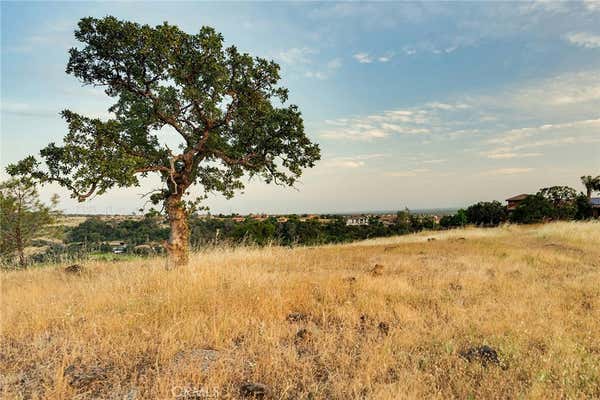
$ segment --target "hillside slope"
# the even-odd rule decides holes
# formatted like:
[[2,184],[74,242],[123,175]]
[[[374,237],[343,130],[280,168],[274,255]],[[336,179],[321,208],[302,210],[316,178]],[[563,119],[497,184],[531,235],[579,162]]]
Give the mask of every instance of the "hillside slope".
[[265,383],[269,390],[266,398],[296,399],[405,398],[600,398],[600,223],[558,223],[541,226],[458,230],[380,239],[346,245],[311,248],[214,249],[194,255],[189,268],[167,272],[161,258],[131,262],[86,264],[81,274],[66,274],[61,266],[2,273],[1,398],[124,398],[133,399],[238,398],[254,388],[241,386],[247,382]]

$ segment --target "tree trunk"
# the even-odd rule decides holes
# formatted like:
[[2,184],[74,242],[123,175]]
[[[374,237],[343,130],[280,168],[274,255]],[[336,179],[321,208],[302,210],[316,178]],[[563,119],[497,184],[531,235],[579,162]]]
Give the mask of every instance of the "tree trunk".
[[180,196],[175,195],[168,197],[165,201],[165,206],[170,224],[170,235],[169,240],[165,245],[168,255],[168,268],[173,268],[187,264],[189,260],[189,230],[186,211]]
[[19,265],[22,269],[26,267],[26,259],[24,251],[24,245],[20,227],[17,227],[15,234],[15,239],[17,252],[19,260]]
[[18,256],[19,258],[19,265],[21,268],[25,268],[27,264],[23,246],[20,243],[17,247]]

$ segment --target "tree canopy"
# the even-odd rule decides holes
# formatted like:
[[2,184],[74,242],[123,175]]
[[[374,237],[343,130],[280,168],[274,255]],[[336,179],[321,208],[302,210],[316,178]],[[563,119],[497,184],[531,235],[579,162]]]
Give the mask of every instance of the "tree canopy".
[[[81,201],[116,187],[138,186],[141,178],[153,172],[159,174],[163,184],[150,198],[156,204],[163,201],[172,223],[172,233],[179,233],[177,240],[172,236],[171,241],[187,242],[187,228],[181,224],[184,219],[182,197],[190,186],[198,184],[207,193],[216,192],[228,197],[243,188],[242,176],[261,177],[268,183],[293,185],[306,167],[312,167],[320,157],[319,147],[306,136],[300,111],[296,105],[286,105],[289,90],[277,84],[280,80],[279,67],[275,62],[240,52],[235,46],[224,47],[224,38],[211,27],[202,27],[197,34],[189,34],[166,22],[156,27],[120,20],[111,16],[99,19],[90,17],[80,20],[74,36],[84,47],[70,49],[66,72],[78,78],[83,84],[101,87],[115,101],[109,110],[115,116],[106,121],[81,115],[71,110],[62,111],[62,116],[69,127],[61,145],[51,143],[40,152],[43,163],[31,156],[8,168],[11,174],[26,174],[44,182],[56,182],[69,189],[74,197]],[[173,131],[179,140],[170,141]]]
[[479,202],[470,206],[466,210],[466,216],[469,223],[479,225],[496,226],[507,219],[507,208],[497,201],[492,201],[490,202]]
[[11,258],[16,252],[19,264],[22,268],[27,262],[25,254],[25,249],[36,236],[40,234],[43,228],[54,221],[59,214],[55,208],[58,201],[56,196],[52,198],[50,205],[44,204],[40,199],[36,188],[33,182],[27,179],[11,179],[0,184],[0,254],[4,258]]
[[512,222],[528,224],[541,222],[552,219],[554,217],[555,213],[552,202],[540,194],[536,194],[534,195],[530,195],[520,202],[510,215],[510,219]]

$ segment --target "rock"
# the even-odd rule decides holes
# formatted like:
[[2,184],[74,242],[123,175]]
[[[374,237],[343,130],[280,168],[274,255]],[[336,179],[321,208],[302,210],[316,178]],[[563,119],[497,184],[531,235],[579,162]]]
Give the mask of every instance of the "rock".
[[389,332],[389,325],[387,322],[383,322],[383,321],[378,324],[378,329],[381,334],[385,336],[387,336]]
[[73,264],[64,268],[64,272],[70,274],[79,274],[83,271],[83,267],[82,266],[77,264]]
[[123,397],[123,400],[136,400],[138,397],[138,389],[136,388],[132,388],[125,393]]
[[381,276],[383,273],[384,266],[380,264],[376,264],[370,271],[371,275],[376,276]]
[[97,381],[103,380],[107,378],[107,373],[106,369],[98,366],[85,367],[77,366],[72,364],[65,368],[63,374],[67,379],[70,386],[77,388],[85,388]]
[[305,321],[309,318],[308,317],[306,314],[298,312],[294,312],[287,315],[286,319],[290,322],[296,322]]
[[311,339],[312,335],[311,331],[305,328],[301,328],[303,329],[298,330],[295,336],[295,342],[296,344],[307,341]]
[[258,399],[263,398],[269,393],[269,388],[265,385],[261,383],[255,383],[249,382],[243,384],[240,389],[240,392],[243,397],[247,397],[254,398]]
[[233,340],[232,340],[235,346],[239,347],[240,346],[244,343],[246,339],[245,335],[241,334],[243,335],[239,335],[233,338]]
[[486,345],[482,345],[484,346],[473,347],[462,351],[458,354],[469,362],[478,361],[485,367],[489,364],[499,365],[500,361],[496,350]]

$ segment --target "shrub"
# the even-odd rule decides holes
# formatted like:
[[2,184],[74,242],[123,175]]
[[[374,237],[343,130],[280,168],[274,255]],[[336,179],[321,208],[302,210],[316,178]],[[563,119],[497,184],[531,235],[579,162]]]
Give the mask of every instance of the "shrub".
[[541,222],[553,218],[555,213],[553,205],[550,201],[540,194],[530,195],[521,202],[511,214],[510,219],[512,222],[528,224]]
[[489,226],[495,226],[507,220],[507,209],[498,201],[494,201],[490,202],[480,202],[470,206],[467,208],[466,213],[467,220],[470,224]]

